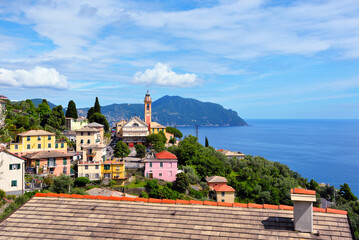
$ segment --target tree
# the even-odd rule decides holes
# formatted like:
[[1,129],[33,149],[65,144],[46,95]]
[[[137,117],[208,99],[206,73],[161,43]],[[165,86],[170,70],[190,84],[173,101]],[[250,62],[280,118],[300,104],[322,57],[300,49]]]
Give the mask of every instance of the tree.
[[94,113],[90,118],[89,120],[90,122],[94,122],[104,125],[104,130],[107,131],[109,130],[109,124],[106,118],[103,114],[99,113]]
[[186,174],[190,183],[192,184],[196,184],[200,182],[200,179],[196,173],[194,168],[190,166],[185,166],[184,165],[183,170]]
[[189,186],[189,182],[188,178],[186,174],[182,172],[176,175],[176,179],[173,185],[173,188],[177,191],[183,193],[186,191]]
[[174,144],[176,143],[176,138],[171,138],[169,141],[169,143]]
[[135,146],[136,150],[136,157],[143,158],[145,157],[146,151],[146,147],[144,145],[138,144]]
[[95,108],[93,107],[92,107],[88,110],[87,114],[87,118],[90,122],[90,120],[92,116],[95,112]]
[[208,139],[209,138],[205,137],[205,147],[209,147],[209,144]]
[[51,109],[48,104],[45,98],[42,103],[38,105],[37,110],[37,112],[40,116],[41,117],[46,114],[47,114],[51,113]]
[[94,108],[94,112],[97,113],[101,113],[101,107],[99,103],[98,97],[97,96],[95,101]]
[[88,185],[90,182],[89,178],[85,177],[79,177],[75,179],[74,184],[77,187],[85,187],[87,183]]
[[69,192],[71,187],[73,187],[73,182],[70,176],[65,175],[61,175],[59,176],[54,178],[53,184],[51,185],[50,190],[51,192],[60,193],[67,193]]
[[120,141],[116,143],[114,150],[114,156],[116,157],[120,157],[122,159],[128,156],[130,152],[129,148],[128,148],[127,144],[126,144],[122,141]]
[[170,133],[174,135],[174,137],[178,138],[182,138],[183,136],[183,135],[180,130],[177,129],[172,127],[166,127],[166,132]]
[[161,131],[157,134],[151,134],[146,137],[146,142],[152,145],[152,148],[155,149],[156,152],[160,152],[164,150],[165,148],[165,141],[166,137],[165,137],[163,132]]
[[66,113],[66,117],[70,117],[76,119],[78,118],[78,115],[76,105],[74,101],[72,100],[70,100],[68,104],[68,107]]
[[347,183],[342,184],[344,185],[340,185],[340,188],[339,195],[341,195],[345,200],[350,201],[357,201],[358,199],[351,191],[351,189]]

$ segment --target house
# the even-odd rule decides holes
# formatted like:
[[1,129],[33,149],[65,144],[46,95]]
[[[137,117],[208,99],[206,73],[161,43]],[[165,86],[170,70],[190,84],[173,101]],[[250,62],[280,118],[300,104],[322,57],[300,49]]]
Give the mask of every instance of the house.
[[237,151],[233,151],[222,149],[220,149],[216,151],[220,152],[229,158],[233,158],[236,157],[238,159],[244,159],[245,156],[246,155],[241,152]]
[[102,161],[79,161],[78,164],[78,177],[85,177],[90,178],[88,179],[92,181],[97,180],[101,180],[101,167]]
[[[304,209],[307,215],[301,213],[301,202],[296,201],[294,206],[258,204],[226,203],[205,201],[132,198],[125,197],[58,194],[50,193],[37,193],[34,197],[7,218],[0,223],[1,234],[2,238],[15,239],[31,238],[44,239],[50,238],[57,239],[207,239],[294,239],[336,239],[347,240],[354,239],[346,211],[331,209],[319,209],[312,207],[311,201]],[[292,193],[292,199],[300,197],[312,200],[313,195]],[[309,224],[305,226],[301,220]]]
[[116,184],[123,186],[125,182],[126,178],[125,173],[125,163],[123,160],[119,159],[111,159],[113,160],[108,160],[103,162],[101,166],[101,173],[102,179],[107,179],[114,180],[118,183]]
[[126,143],[130,147],[134,147],[134,145],[141,144],[145,144],[146,140],[146,138],[149,134],[148,132],[148,128],[147,124],[140,119],[141,118],[135,116],[123,125],[119,132],[120,140]]
[[115,130],[115,134],[117,138],[120,138],[122,133],[121,130],[122,132],[122,127],[126,124],[126,120],[121,120],[121,121],[116,123]]
[[166,127],[156,122],[151,122],[150,134],[156,134],[160,132],[161,130],[164,133],[166,133]]
[[24,179],[25,169],[25,159],[16,155],[1,149],[0,154],[0,189],[6,192],[6,194],[11,195],[16,194],[14,195],[19,195],[24,193],[24,185],[25,177]]
[[20,156],[31,153],[42,151],[56,151],[66,153],[67,151],[67,142],[64,140],[56,140],[56,134],[42,130],[30,130],[16,135],[16,138],[14,142],[10,143],[10,152]]
[[84,117],[79,117],[76,119],[75,119],[71,117],[67,117],[65,118],[66,124],[66,128],[70,131],[75,131],[80,129],[89,124],[89,121]]
[[146,178],[150,178],[160,179],[166,181],[172,182],[176,180],[177,168],[177,157],[173,154],[169,152],[165,151],[156,154],[154,158],[147,158],[145,161],[145,169],[144,174]]
[[227,179],[223,177],[219,176],[212,176],[210,177],[206,177],[206,181],[209,187],[210,191],[209,195],[215,198],[217,202],[223,202],[234,203],[235,195],[235,190],[231,187],[227,185]]
[[63,153],[65,152],[51,151],[40,151],[38,152],[30,153],[23,155],[23,158],[26,159],[26,167],[36,167],[36,174],[51,174],[57,176],[62,174],[69,175],[71,174],[70,170],[73,154]]
[[100,132],[100,143],[104,143],[104,125],[94,122],[91,123],[86,126],[97,130]]
[[99,144],[103,143],[103,138],[102,138],[100,130],[96,128],[88,127],[90,126],[86,126],[74,132],[76,132],[76,151],[81,152],[79,151],[83,151],[83,147],[87,145],[94,144]]

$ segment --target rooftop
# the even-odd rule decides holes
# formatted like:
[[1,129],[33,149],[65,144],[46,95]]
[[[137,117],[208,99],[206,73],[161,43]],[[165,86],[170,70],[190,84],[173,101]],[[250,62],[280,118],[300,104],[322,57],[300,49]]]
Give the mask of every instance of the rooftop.
[[32,159],[36,159],[53,158],[67,157],[71,157],[74,155],[72,154],[64,153],[57,151],[42,151],[35,153],[27,154],[23,156],[25,158]]
[[226,183],[228,182],[226,178],[219,176],[209,176],[211,177],[206,177],[206,181],[210,183]]
[[213,187],[216,192],[235,192],[235,191],[232,187],[227,185],[228,184],[220,184],[222,185],[217,185]]
[[218,203],[214,202],[159,199],[149,199],[122,197],[57,194],[49,193],[37,193],[33,198],[9,217],[0,223],[1,235],[13,238],[26,238],[89,239],[101,238],[124,239],[149,239],[153,240],[172,239],[221,239],[225,240],[234,239],[352,239],[348,219],[345,211],[329,209],[319,212],[314,207],[314,233],[302,233],[293,230],[293,211],[291,207],[287,206],[280,207],[272,205]]
[[88,126],[88,125],[78,130],[75,131],[77,132],[99,132],[99,130],[89,127]]
[[24,132],[16,135],[21,136],[47,136],[51,135],[55,136],[56,134],[46,131],[42,130],[31,130]]
[[166,127],[156,122],[151,122],[151,128],[164,128]]
[[169,152],[164,150],[165,151],[162,151],[156,154],[156,159],[172,159],[177,160],[177,157],[173,154]]
[[102,127],[103,129],[104,125],[94,122],[91,123],[86,126],[89,127],[93,128],[93,127],[97,128]]

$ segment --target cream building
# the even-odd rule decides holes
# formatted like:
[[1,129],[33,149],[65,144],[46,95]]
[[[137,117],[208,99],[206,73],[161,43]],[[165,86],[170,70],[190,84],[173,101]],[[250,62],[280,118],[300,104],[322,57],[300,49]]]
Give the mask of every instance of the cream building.
[[6,194],[13,195],[11,194],[19,195],[24,193],[24,187],[25,159],[13,154],[6,151],[0,151],[0,189],[6,192]]
[[92,181],[101,179],[101,162],[99,161],[88,162],[86,161],[82,161],[78,163],[78,177],[87,177]]
[[134,117],[124,124],[120,130],[120,140],[126,143],[131,147],[132,147],[137,144],[144,144],[146,140],[146,136],[150,135],[149,134],[148,129],[148,125],[144,122],[138,117]]
[[70,131],[75,131],[80,129],[89,124],[87,118],[83,117],[79,117],[76,119],[70,117],[66,117],[66,128]]

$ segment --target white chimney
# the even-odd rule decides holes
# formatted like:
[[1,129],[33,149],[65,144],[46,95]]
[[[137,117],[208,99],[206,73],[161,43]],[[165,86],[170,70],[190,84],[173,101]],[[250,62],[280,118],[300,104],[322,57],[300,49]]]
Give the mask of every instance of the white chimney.
[[296,189],[291,189],[291,200],[293,201],[294,205],[294,228],[296,231],[305,232],[313,232],[313,204],[316,200],[316,193],[314,190],[310,190],[295,188]]

